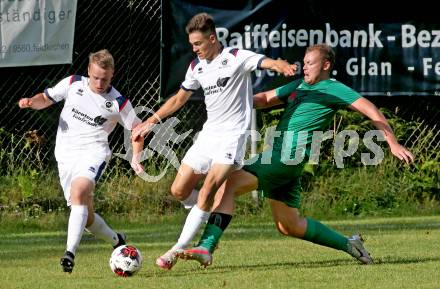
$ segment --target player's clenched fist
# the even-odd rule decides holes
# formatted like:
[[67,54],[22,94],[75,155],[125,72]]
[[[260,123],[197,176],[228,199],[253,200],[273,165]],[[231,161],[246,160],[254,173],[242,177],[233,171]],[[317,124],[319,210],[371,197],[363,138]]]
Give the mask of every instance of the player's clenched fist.
[[53,104],[55,102],[49,98],[43,93],[39,93],[30,98],[23,98],[19,100],[18,104],[20,108],[30,108],[38,110],[43,109]]
[[28,108],[32,107],[32,103],[33,103],[31,99],[29,98],[23,98],[19,100],[18,104],[20,108]]

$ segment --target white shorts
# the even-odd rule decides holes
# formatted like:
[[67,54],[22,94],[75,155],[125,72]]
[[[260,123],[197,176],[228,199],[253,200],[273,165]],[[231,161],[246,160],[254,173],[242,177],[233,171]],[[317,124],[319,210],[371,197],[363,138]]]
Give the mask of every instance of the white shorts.
[[235,165],[237,170],[243,166],[244,153],[245,154],[246,135],[218,136],[215,137],[206,135],[201,132],[194,143],[187,152],[182,160],[183,163],[191,167],[197,174],[207,174],[213,164],[220,164]]
[[58,161],[58,167],[60,183],[62,187],[66,201],[69,207],[71,203],[70,198],[71,194],[70,193],[71,185],[74,180],[79,177],[84,177],[89,179],[96,184],[100,177],[103,173],[108,162],[111,157],[98,157],[88,154],[87,156],[75,158],[64,158]]

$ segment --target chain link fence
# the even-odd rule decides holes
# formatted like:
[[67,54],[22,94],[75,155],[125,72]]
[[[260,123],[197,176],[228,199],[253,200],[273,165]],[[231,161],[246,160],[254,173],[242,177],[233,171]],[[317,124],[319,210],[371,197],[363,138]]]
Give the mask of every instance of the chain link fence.
[[[42,169],[54,166],[54,145],[61,105],[57,104],[43,111],[19,110],[16,102],[22,97],[30,97],[57,83],[61,79],[72,74],[87,75],[88,53],[106,48],[114,55],[116,63],[116,71],[113,84],[121,93],[130,99],[134,107],[143,106],[156,110],[161,102],[159,98],[160,78],[161,0],[122,0],[108,1],[101,0],[97,1],[78,1],[74,46],[73,63],[68,65],[54,65],[31,67],[0,68],[0,95],[2,102],[0,109],[0,162],[3,173],[6,168],[17,167],[25,161],[32,166]],[[423,125],[414,131],[411,139],[405,140],[411,148],[426,131],[426,125],[433,135],[426,147],[434,152],[439,150],[440,139],[437,127],[440,114],[438,98],[414,97],[405,99],[385,97],[372,99],[379,107],[387,107],[394,113],[408,120],[422,119]],[[200,130],[206,116],[204,104],[199,100],[192,100],[175,115],[181,122],[176,126],[176,130],[181,133],[193,130],[191,135]],[[124,131],[120,125],[109,138],[114,153],[124,153],[125,149],[123,143]],[[173,147],[180,159],[192,143],[193,138],[189,137]],[[165,164],[163,157],[149,159],[148,164],[159,168]],[[114,167],[111,163],[105,175],[110,176]]]

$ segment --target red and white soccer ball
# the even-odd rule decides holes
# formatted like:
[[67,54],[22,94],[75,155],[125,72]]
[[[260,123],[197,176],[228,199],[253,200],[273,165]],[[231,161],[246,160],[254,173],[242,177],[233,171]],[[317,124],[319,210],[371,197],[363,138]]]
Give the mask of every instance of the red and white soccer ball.
[[141,253],[136,247],[129,245],[123,245],[116,248],[112,253],[109,262],[112,271],[119,276],[124,277],[129,277],[135,274],[141,269],[143,260]]

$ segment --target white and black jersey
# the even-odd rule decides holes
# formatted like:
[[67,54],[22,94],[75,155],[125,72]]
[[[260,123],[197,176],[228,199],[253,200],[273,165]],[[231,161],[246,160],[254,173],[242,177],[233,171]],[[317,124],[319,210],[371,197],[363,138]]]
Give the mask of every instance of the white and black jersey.
[[62,80],[52,88],[48,88],[44,91],[45,95],[55,102],[65,101],[60,117],[56,141],[55,155],[58,160],[64,157],[70,158],[77,151],[89,151],[96,155],[112,155],[108,143],[108,136],[114,129],[118,122],[126,128],[130,130],[142,121],[136,115],[129,100],[122,96],[114,87],[110,87],[106,93],[100,94],[94,93],[89,86],[89,78],[77,75],[72,75]]
[[248,50],[233,48],[224,48],[218,56],[211,61],[196,59],[189,65],[184,82],[181,85],[181,89],[194,91],[202,87],[207,111],[207,120],[204,125],[202,132],[209,135],[220,136],[241,134],[250,129],[253,91],[252,86],[251,72],[259,68],[261,63],[265,56]]

